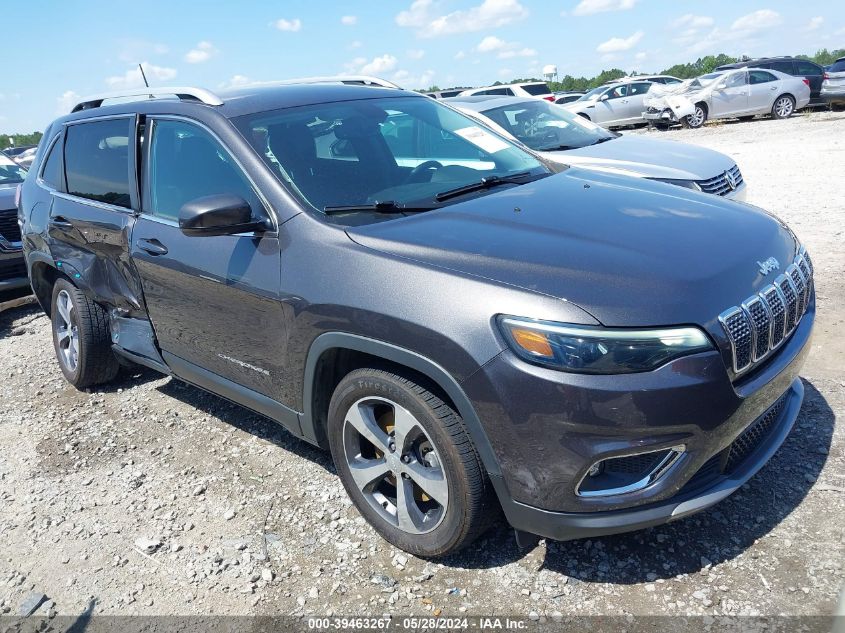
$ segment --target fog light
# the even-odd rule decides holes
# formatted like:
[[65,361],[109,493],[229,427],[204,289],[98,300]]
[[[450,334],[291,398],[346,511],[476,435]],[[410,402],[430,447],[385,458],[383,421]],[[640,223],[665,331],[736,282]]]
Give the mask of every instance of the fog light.
[[576,488],[576,494],[583,497],[595,497],[627,494],[639,491],[654,483],[668,472],[685,450],[683,444],[666,449],[662,449],[604,459],[592,464]]

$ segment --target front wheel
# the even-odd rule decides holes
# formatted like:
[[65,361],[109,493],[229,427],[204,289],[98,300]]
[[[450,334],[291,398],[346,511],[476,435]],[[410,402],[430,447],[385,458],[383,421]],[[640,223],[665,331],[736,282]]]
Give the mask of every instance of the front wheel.
[[707,112],[705,108],[702,104],[696,104],[694,112],[690,115],[683,118],[682,121],[685,126],[692,129],[700,128],[705,122],[707,118]]
[[341,380],[332,397],[328,417],[328,437],[334,462],[346,490],[360,513],[384,538],[395,546],[417,556],[430,557],[446,555],[470,543],[488,527],[492,518],[497,516],[488,481],[479,458],[458,414],[446,403],[426,387],[392,372],[370,368],[355,370]]
[[119,364],[112,350],[108,316],[104,309],[92,301],[81,291],[65,279],[59,279],[54,286],[52,298],[51,313],[54,347],[61,370],[66,379],[77,388],[81,389],[110,381],[118,374]]
[[795,101],[790,95],[782,95],[775,100],[772,109],[772,117],[776,119],[785,119],[789,117],[794,113],[795,107]]

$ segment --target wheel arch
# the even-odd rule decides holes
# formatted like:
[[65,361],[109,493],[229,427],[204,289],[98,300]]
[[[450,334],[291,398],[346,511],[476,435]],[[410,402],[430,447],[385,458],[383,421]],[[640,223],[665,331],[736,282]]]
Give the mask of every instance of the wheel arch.
[[58,279],[64,279],[73,284],[73,280],[53,265],[52,261],[45,258],[36,258],[30,265],[29,273],[30,283],[34,294],[41,308],[48,317],[51,317],[52,300],[53,288]]
[[352,370],[369,366],[392,369],[411,374],[408,378],[421,377],[428,388],[433,387],[456,411],[461,417],[487,472],[497,489],[501,479],[501,468],[474,407],[456,380],[442,367],[433,361],[413,351],[381,341],[348,333],[330,332],[318,336],[311,345],[306,361],[301,426],[303,436],[309,441],[323,447],[327,446],[326,428],[328,405],[335,388],[339,381]]

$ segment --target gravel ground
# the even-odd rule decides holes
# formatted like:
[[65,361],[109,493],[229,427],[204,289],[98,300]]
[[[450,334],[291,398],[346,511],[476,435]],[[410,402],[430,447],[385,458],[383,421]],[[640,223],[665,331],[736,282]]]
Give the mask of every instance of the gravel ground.
[[0,612],[17,615],[29,597],[42,613],[78,614],[93,604],[96,614],[504,614],[537,616],[608,614],[832,614],[845,576],[845,469],[843,428],[834,422],[845,413],[843,372],[843,300],[845,193],[840,184],[845,158],[845,114],[821,113],[775,121],[714,125],[698,131],[640,132],[709,146],[735,156],[749,184],[748,201],[770,209],[790,223],[810,250],[816,264],[819,314],[812,353],[804,373],[806,400],[794,431],[774,459],[738,493],[710,510],[670,525],[626,535],[566,543],[542,543],[528,553],[517,550],[510,530],[500,525],[462,554],[433,563],[399,553],[376,535],[350,505],[328,456],[295,439],[269,421],[194,388],[147,371],[124,372],[115,384],[89,393],[74,391],[63,379],[53,355],[48,320],[30,303],[6,305],[0,316],[0,543]]

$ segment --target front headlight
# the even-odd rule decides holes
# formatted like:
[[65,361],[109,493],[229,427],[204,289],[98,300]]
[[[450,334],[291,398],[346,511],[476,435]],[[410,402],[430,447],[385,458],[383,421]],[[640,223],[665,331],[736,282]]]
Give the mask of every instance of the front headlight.
[[702,189],[695,180],[677,179],[651,178],[653,180],[686,188],[701,192]]
[[526,361],[570,372],[597,374],[613,374],[649,371],[679,357],[713,349],[711,342],[702,330],[695,327],[686,327],[651,329],[613,329],[565,324],[501,315],[497,318],[499,326],[511,349],[521,358]]

